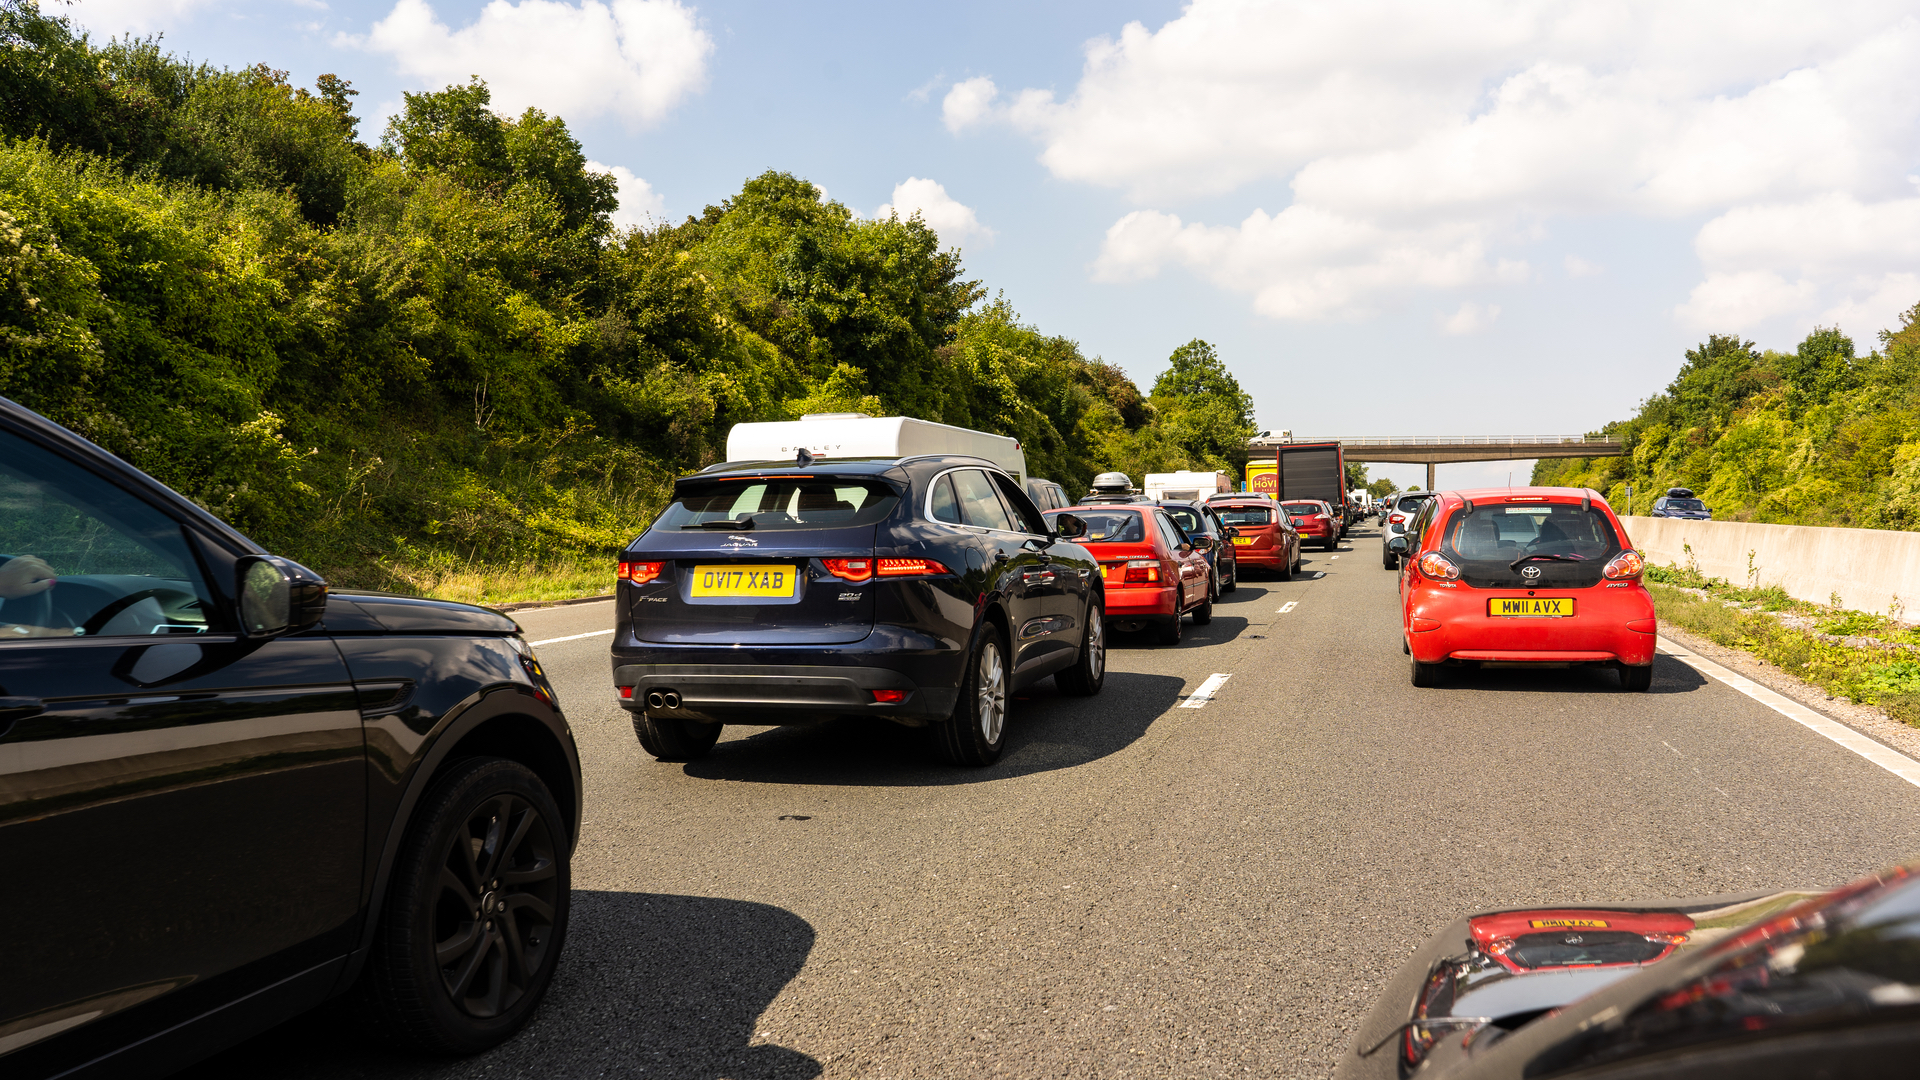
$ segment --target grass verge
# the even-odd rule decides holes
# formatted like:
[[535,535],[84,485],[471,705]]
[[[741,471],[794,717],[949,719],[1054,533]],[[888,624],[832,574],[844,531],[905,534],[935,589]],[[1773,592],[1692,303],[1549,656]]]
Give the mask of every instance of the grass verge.
[[614,563],[605,557],[559,556],[536,562],[502,565],[469,565],[391,561],[382,564],[385,576],[393,582],[392,591],[483,605],[560,600],[611,593],[614,585]]

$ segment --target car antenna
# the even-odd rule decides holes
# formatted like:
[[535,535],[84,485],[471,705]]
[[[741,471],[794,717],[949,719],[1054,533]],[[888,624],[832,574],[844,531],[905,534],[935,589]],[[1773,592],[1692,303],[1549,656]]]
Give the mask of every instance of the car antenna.
[[801,447],[796,454],[795,468],[807,468],[813,465],[815,461],[814,455],[805,447]]

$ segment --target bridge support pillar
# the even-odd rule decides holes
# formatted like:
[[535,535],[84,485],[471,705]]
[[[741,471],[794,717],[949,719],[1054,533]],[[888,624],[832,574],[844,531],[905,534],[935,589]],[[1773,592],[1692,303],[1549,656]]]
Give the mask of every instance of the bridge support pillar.
[[1435,489],[1436,477],[1436,463],[1429,462],[1426,466],[1426,490],[1431,491]]

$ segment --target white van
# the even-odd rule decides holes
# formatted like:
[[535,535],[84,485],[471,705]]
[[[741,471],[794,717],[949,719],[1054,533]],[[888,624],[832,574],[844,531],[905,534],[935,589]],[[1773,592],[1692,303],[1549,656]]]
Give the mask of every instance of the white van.
[[1212,495],[1234,492],[1235,486],[1230,476],[1223,472],[1199,472],[1182,470],[1173,473],[1146,474],[1144,488],[1146,496],[1155,501],[1172,500],[1200,503]]
[[898,458],[929,454],[961,454],[983,458],[1002,468],[1024,487],[1026,479],[1026,462],[1020,443],[1013,438],[905,417],[873,417],[859,413],[807,414],[797,421],[737,423],[728,434],[726,457],[729,462],[791,461],[803,448],[819,459]]

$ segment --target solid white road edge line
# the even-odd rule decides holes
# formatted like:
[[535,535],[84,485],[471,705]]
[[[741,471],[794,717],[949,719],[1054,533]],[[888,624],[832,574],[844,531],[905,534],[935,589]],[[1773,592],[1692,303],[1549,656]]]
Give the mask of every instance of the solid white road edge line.
[[1205,706],[1231,676],[1229,673],[1214,673],[1208,678],[1184,701],[1179,704],[1181,708],[1200,708]]
[[1290,601],[1278,609],[1276,613],[1289,613],[1296,607],[1299,601]]
[[534,641],[527,644],[534,647],[600,636],[614,634],[613,628],[604,630]]
[[1914,785],[1920,786],[1920,763],[1864,735],[1774,691],[1700,656],[1662,637],[1658,639],[1663,653],[1670,655],[1705,675],[1718,680]]

